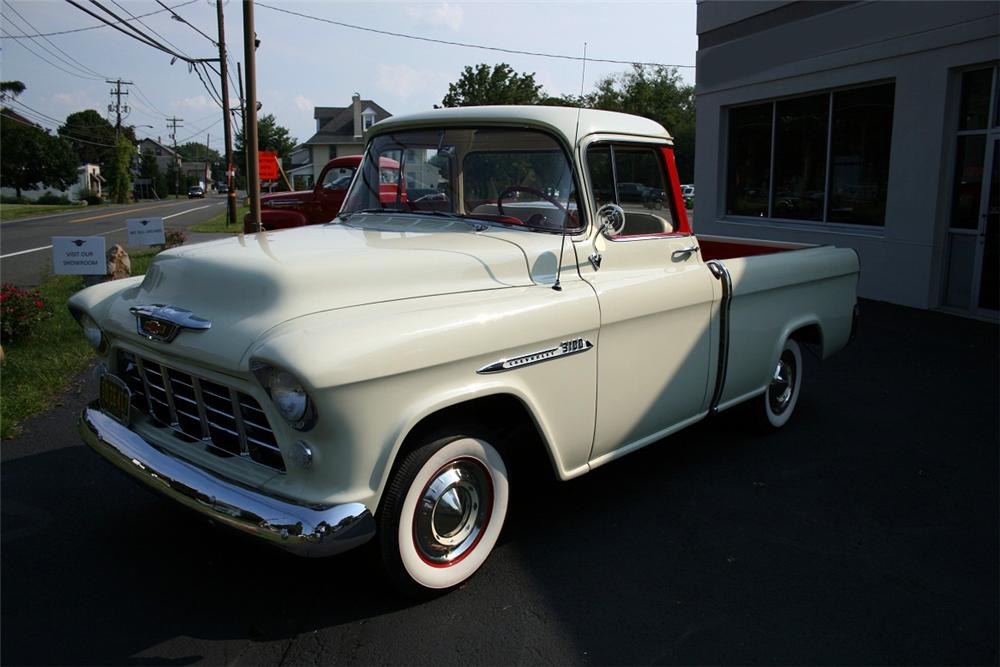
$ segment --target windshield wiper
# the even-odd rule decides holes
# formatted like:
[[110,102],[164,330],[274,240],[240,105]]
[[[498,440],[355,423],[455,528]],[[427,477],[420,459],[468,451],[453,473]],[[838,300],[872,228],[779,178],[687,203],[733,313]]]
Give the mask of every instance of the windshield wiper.
[[488,228],[488,224],[484,221],[469,216],[446,211],[434,210],[416,210],[407,212],[422,215],[429,215],[448,218],[460,221],[471,226],[477,231],[483,231]]

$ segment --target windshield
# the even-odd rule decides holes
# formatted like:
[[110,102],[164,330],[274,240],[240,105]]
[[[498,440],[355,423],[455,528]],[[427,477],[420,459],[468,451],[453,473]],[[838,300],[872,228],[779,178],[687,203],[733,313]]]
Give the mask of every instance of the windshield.
[[340,214],[387,212],[454,216],[511,225],[530,230],[559,231],[580,227],[572,168],[566,154],[553,137],[541,131],[509,128],[463,128],[455,129],[407,130],[377,136],[368,145],[359,177],[355,180]]
[[322,185],[323,189],[346,189],[350,183],[355,171],[354,167],[333,167],[328,170],[324,177]]

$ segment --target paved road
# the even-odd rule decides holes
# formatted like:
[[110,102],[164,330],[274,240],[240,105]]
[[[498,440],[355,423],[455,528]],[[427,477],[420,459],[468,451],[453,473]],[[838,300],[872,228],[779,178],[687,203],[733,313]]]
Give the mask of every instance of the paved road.
[[998,654],[998,422],[998,327],[952,316],[866,302],[858,341],[825,363],[810,363],[797,413],[785,430],[764,438],[746,437],[730,419],[703,423],[571,482],[512,488],[516,500],[497,551],[463,589],[421,604],[399,598],[383,585],[377,565],[364,550],[321,561],[300,560],[217,531],[132,483],[77,442],[74,416],[96,389],[89,379],[55,411],[30,423],[25,435],[2,444],[2,638],[3,663],[116,664],[511,664],[997,664]]
[[109,246],[117,242],[125,246],[127,238],[126,219],[144,216],[163,217],[167,229],[184,228],[218,215],[225,205],[225,197],[217,197],[202,199],[147,202],[121,207],[88,209],[33,218],[18,219],[0,223],[0,261],[2,265],[2,280],[21,286],[38,284],[51,270],[51,236],[104,235]]

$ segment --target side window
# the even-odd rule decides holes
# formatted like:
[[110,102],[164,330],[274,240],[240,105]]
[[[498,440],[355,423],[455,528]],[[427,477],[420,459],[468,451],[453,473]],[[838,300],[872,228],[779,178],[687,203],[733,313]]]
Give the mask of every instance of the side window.
[[328,170],[325,175],[323,181],[323,188],[333,190],[346,189],[350,183],[354,173],[354,168],[335,167]]
[[659,150],[654,146],[618,144],[595,144],[588,149],[587,160],[595,201],[598,207],[608,203],[618,204],[625,212],[625,227],[620,237],[672,233],[677,231],[673,213],[671,193],[664,163]]

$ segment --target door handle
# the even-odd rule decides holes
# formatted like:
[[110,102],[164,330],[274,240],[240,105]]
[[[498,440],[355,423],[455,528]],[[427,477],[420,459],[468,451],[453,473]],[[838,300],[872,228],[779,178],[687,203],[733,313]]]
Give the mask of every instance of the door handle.
[[672,258],[682,254],[687,255],[701,251],[698,245],[691,246],[674,250],[671,254]]

